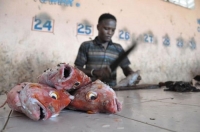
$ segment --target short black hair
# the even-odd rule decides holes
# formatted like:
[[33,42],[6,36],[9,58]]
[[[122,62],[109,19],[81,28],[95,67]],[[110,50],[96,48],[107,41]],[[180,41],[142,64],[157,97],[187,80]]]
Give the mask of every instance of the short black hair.
[[104,20],[107,19],[111,19],[115,21],[117,21],[115,16],[109,13],[105,13],[103,14],[99,17],[98,22],[99,23]]

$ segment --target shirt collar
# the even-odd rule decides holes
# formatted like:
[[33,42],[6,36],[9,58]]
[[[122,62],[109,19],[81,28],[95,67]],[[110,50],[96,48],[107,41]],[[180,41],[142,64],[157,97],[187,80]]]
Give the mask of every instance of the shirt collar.
[[[99,42],[98,36],[96,36],[94,40],[96,43],[96,44],[101,45],[103,44]],[[108,44],[109,45],[113,44],[112,40],[110,40]]]

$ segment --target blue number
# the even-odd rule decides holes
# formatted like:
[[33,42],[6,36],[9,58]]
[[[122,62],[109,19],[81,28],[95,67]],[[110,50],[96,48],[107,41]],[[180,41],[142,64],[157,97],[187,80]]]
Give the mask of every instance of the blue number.
[[[34,22],[35,20],[34,25],[35,23],[34,28],[36,30],[44,30],[42,29],[47,28],[49,32],[51,30],[53,25],[52,26],[52,21],[50,20],[44,20],[44,21],[41,19],[35,17],[34,20],[35,18]],[[44,23],[44,24],[43,25],[43,23]]]
[[49,0],[40,0],[41,3],[44,3]]
[[125,40],[129,40],[130,38],[129,32],[128,32],[121,30],[120,29],[119,38],[120,39]]
[[91,34],[91,26],[87,25],[86,25],[85,29],[85,33],[88,35],[89,34]]
[[167,46],[171,45],[170,44],[170,39],[169,38],[165,38],[163,44]]
[[78,29],[78,33],[84,34],[84,31],[81,30],[84,29],[84,25],[83,24],[79,24],[78,26],[79,28]]
[[51,25],[51,21],[46,21],[48,22],[44,23],[43,27],[48,28],[49,32],[51,30],[52,26]]
[[149,43],[147,42],[149,42],[148,39],[148,35],[145,34],[144,36],[145,38],[145,42]]
[[196,47],[196,46],[195,42],[191,41],[189,43],[191,49],[195,49]]
[[50,4],[54,4],[58,3],[59,5],[59,1],[57,0],[50,0]]
[[197,22],[200,26],[200,19],[197,19]]
[[199,33],[200,31],[200,27],[199,26],[197,30],[198,30]]
[[123,29],[122,31],[121,29],[119,37],[120,39],[124,39],[123,35],[124,33]]
[[90,25],[78,24],[78,31],[77,29],[78,34],[83,34],[90,35],[92,32],[91,26]]
[[35,24],[34,29],[41,30],[42,30],[42,27],[39,27],[39,24],[41,24],[41,20],[39,19],[35,19],[35,23],[36,22],[38,21],[39,22]]
[[154,42],[153,41],[153,36],[149,36],[150,40],[150,43]]
[[153,41],[153,36],[150,36],[146,34],[145,33],[144,38],[145,42],[150,43],[154,42]]
[[177,44],[178,47],[183,47],[183,42],[179,40]]
[[125,39],[128,40],[130,39],[130,36],[128,32],[125,32]]

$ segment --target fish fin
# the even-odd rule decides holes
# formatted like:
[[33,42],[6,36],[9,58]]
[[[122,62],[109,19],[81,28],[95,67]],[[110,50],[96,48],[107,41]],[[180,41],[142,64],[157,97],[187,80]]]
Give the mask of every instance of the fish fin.
[[67,106],[66,108],[72,110],[77,110],[77,109],[71,106]]
[[94,111],[90,111],[90,110],[86,112],[89,114],[93,114],[98,113]]

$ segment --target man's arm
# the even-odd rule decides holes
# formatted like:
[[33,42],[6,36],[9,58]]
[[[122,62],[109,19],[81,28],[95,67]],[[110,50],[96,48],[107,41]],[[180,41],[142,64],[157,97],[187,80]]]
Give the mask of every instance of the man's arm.
[[134,72],[128,65],[127,67],[123,68],[122,69],[125,76],[127,76],[131,74],[131,73],[135,73]]
[[111,75],[111,71],[109,67],[105,67],[100,69],[94,69],[90,70],[84,69],[84,68],[80,66],[75,66],[80,70],[84,72],[84,73],[90,77],[96,77],[97,79],[101,79],[100,80],[109,78]]
[[92,77],[91,72],[91,70],[84,69],[83,67],[74,65],[78,68],[78,69],[82,71],[87,75],[90,77]]
[[87,55],[89,47],[89,43],[87,43],[83,42],[79,48],[77,56],[74,63],[75,67],[76,67],[80,70],[84,72],[84,73],[90,77],[93,76],[91,74],[91,70],[88,70],[83,68],[84,66],[87,62]]
[[89,47],[89,44],[87,43],[82,43],[79,49],[78,54],[74,63],[77,68],[82,71],[87,75],[90,77],[95,77],[101,80],[101,79],[105,79],[110,77],[111,73],[111,71],[109,67],[105,67],[100,69],[87,69],[83,68],[84,66],[87,62],[87,55]]

